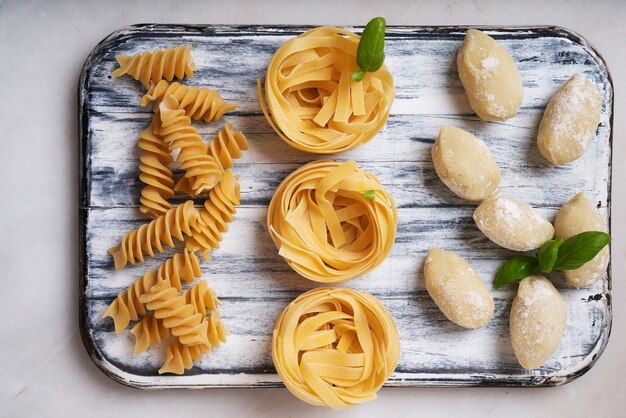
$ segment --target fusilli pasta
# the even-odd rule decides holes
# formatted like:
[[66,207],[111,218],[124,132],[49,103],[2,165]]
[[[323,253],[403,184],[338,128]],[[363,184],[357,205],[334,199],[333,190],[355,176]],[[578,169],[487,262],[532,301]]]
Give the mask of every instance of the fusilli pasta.
[[162,366],[159,370],[159,374],[170,373],[181,375],[184,373],[185,369],[189,369],[193,366],[193,362],[202,359],[202,353],[198,345],[188,346],[181,343],[178,338],[177,338],[168,345],[166,349],[166,359]]
[[178,291],[174,288],[169,286],[167,282],[163,281],[152,287],[149,293],[144,294],[140,297],[140,301],[145,304],[147,309],[154,311],[155,318],[162,319],[165,327],[169,329],[172,335],[179,337],[180,342],[185,345],[208,344],[207,331],[208,324],[203,321],[204,314],[195,312],[194,305],[186,303],[186,299],[184,295],[178,295]]
[[150,213],[155,217],[160,216],[172,208],[172,204],[168,201],[174,194],[174,187],[173,173],[168,167],[173,161],[169,148],[161,136],[154,132],[159,129],[159,116],[155,115],[149,127],[143,130],[140,134],[138,145],[141,150],[139,169],[140,173],[139,178],[146,185],[142,188],[140,200],[140,211],[144,213]]
[[[162,79],[159,83],[151,85],[149,91],[141,98],[141,105],[145,106],[153,101],[157,102],[167,96],[172,95],[178,100],[178,109],[184,109],[187,116],[195,120],[204,119],[205,122],[215,121],[219,121],[224,114],[237,108],[234,104],[228,104],[223,101],[218,91],[205,88],[200,88],[196,86],[190,87],[177,82],[169,83]],[[158,109],[158,105],[154,108]]]
[[[234,159],[240,158],[242,150],[247,150],[249,145],[247,140],[241,131],[236,131],[231,124],[227,123],[222,130],[218,131],[218,136],[210,142],[208,152],[218,164],[222,170],[232,168]],[[194,194],[188,178],[184,177],[176,183],[175,190],[189,194]]]
[[131,329],[131,333],[135,336],[135,341],[134,354],[138,354],[145,351],[151,344],[160,344],[162,339],[163,340],[168,338],[170,334],[168,329],[162,325],[162,321],[151,315],[147,315]]
[[200,213],[201,220],[200,231],[196,231],[186,242],[186,248],[192,251],[201,250],[207,259],[212,248],[219,248],[219,243],[222,239],[222,233],[228,230],[227,223],[232,221],[236,212],[236,208],[240,203],[240,185],[230,169],[225,171],[221,181],[209,194],[209,198],[204,203],[204,208]]
[[182,109],[178,109],[178,101],[174,96],[170,95],[163,99],[160,105],[161,128],[160,132],[171,151],[178,149],[179,153],[176,159],[185,171],[184,177],[189,181],[192,196],[212,189],[220,180],[223,172],[219,165],[208,152],[208,148],[198,133],[196,129],[191,126],[191,120]]
[[173,237],[181,241],[185,240],[183,235],[191,236],[193,231],[200,233],[200,213],[193,205],[193,201],[189,200],[183,204],[169,210],[164,214],[134,230],[124,235],[119,246],[110,248],[109,253],[113,256],[116,270],[122,268],[129,262],[134,265],[137,261],[144,262],[144,253],[154,258],[154,249],[161,253],[163,252],[162,243],[174,248]]
[[135,321],[146,314],[145,305],[139,301],[141,295],[148,293],[153,286],[162,281],[167,281],[171,287],[181,290],[181,281],[190,282],[201,276],[201,271],[198,258],[194,253],[185,249],[182,253],[178,253],[160,265],[157,271],[150,271],[145,274],[134,282],[128,289],[119,293],[101,317],[111,317],[114,322],[116,334],[127,328],[131,320]]
[[120,67],[111,73],[113,77],[119,77],[125,74],[131,75],[135,80],[139,80],[147,89],[150,85],[150,82],[157,83],[163,79],[171,81],[175,78],[181,79],[186,76],[191,78],[196,68],[195,63],[191,55],[191,45],[181,45],[175,48],[155,49],[154,51],[141,53],[132,56],[122,55],[115,56],[120,66]]

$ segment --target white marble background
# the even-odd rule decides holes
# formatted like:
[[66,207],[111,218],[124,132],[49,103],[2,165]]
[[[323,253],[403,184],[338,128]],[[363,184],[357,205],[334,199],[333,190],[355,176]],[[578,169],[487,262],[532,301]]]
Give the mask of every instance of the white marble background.
[[0,417],[43,416],[225,416],[311,417],[339,416],[337,412],[308,406],[291,396],[285,389],[141,391],[123,387],[103,375],[91,362],[82,346],[78,329],[78,241],[77,224],[78,147],[76,90],[79,72],[86,56],[101,39],[116,29],[134,23],[362,24],[377,14],[385,16],[389,24],[423,25],[452,24],[510,25],[558,24],[583,34],[603,54],[612,72],[615,90],[613,217],[613,291],[614,321],[611,339],[602,359],[585,376],[563,387],[534,389],[482,388],[452,389],[382,389],[377,401],[342,412],[341,416],[505,417],[552,416],[624,416],[626,391],[623,380],[626,363],[626,310],[625,301],[626,245],[626,147],[623,142],[625,100],[621,90],[626,82],[624,43],[626,39],[626,2],[618,1],[404,1],[246,1],[56,1],[0,0],[0,132],[2,179],[0,183],[0,281]]

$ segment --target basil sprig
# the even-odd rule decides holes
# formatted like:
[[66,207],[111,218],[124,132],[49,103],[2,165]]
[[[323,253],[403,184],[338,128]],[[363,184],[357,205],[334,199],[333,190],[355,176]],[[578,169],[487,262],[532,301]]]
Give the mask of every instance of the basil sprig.
[[363,193],[364,197],[369,200],[375,200],[375,190],[368,190]]
[[517,282],[531,275],[537,267],[544,273],[549,273],[555,270],[575,270],[594,258],[610,241],[610,234],[598,231],[587,231],[571,237],[565,240],[559,239],[548,241],[541,246],[536,257],[524,256],[516,256],[505,263],[496,276],[494,287],[498,289],[508,284]]
[[523,256],[515,256],[505,263],[498,273],[494,284],[494,288],[499,289],[507,284],[522,280],[524,278],[532,274],[532,273],[538,265],[538,261],[535,257]]
[[351,78],[355,81],[361,81],[367,71],[373,72],[378,70],[382,65],[385,58],[384,49],[384,45],[386,22],[384,18],[380,17],[376,17],[368,22],[362,33],[357,50],[357,64],[360,69],[352,73]]
[[558,253],[560,247],[564,241],[563,239],[558,239],[556,240],[550,240],[545,243],[539,248],[537,256],[538,264],[540,271],[546,273],[550,273],[553,269],[558,257]]
[[561,245],[558,251],[558,256],[554,265],[554,269],[563,270],[573,270],[580,267],[595,257],[610,241],[610,235],[603,232],[587,231],[574,236],[564,241]]

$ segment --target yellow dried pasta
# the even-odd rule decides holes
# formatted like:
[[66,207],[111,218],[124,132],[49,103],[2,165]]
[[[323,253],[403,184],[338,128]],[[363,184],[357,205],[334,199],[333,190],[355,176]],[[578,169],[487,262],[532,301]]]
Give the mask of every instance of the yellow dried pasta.
[[176,160],[181,163],[181,167],[185,172],[184,177],[188,179],[191,190],[191,195],[196,195],[211,189],[220,181],[223,171],[213,157],[208,153],[209,149],[200,136],[195,128],[191,126],[191,119],[185,115],[184,109],[178,109],[178,101],[172,94],[163,99],[159,106],[161,122],[160,134],[169,147],[170,151],[180,150]]
[[390,314],[374,296],[346,288],[317,288],[302,294],[287,306],[278,318],[274,327],[272,342],[272,357],[276,370],[289,391],[302,400],[313,405],[322,405],[340,409],[375,399],[378,391],[396,367],[399,358],[400,346],[396,326]]
[[201,276],[201,271],[198,258],[194,253],[185,249],[182,253],[178,253],[160,265],[156,271],[150,271],[146,273],[140,278],[135,281],[129,288],[119,293],[102,315],[103,318],[111,317],[114,322],[116,333],[119,333],[128,327],[131,320],[134,321],[138,320],[140,316],[146,315],[146,310],[144,304],[139,301],[141,295],[148,293],[153,286],[162,281],[167,281],[171,287],[173,287],[180,291],[182,286],[181,281],[190,282]]
[[[267,223],[270,234],[281,255],[294,270],[310,280],[326,283],[339,283],[367,273],[380,264],[391,250],[395,237],[397,222],[397,211],[393,200],[373,174],[360,170],[354,161],[340,162],[321,160],[304,165],[292,173],[279,185],[269,205]],[[365,192],[373,193],[372,201],[365,196]]]
[[153,315],[147,315],[131,329],[131,333],[135,336],[134,354],[138,354],[145,351],[150,345],[157,344],[161,344],[161,341],[167,339],[170,335],[169,330],[163,325],[162,321],[158,319]]
[[368,72],[361,82],[352,81],[351,74],[357,69],[356,56],[359,38],[355,33],[339,28],[326,26],[310,30],[284,43],[275,53],[269,63],[265,78],[265,98],[259,81],[257,85],[261,107],[268,121],[283,140],[299,150],[322,154],[336,153],[348,150],[373,138],[386,122],[395,96],[393,78],[384,64],[377,72]]
[[160,216],[172,208],[172,204],[168,200],[175,195],[174,186],[173,173],[168,167],[173,161],[168,145],[164,142],[163,137],[155,132],[155,130],[160,130],[159,126],[160,120],[158,115],[155,115],[150,125],[140,133],[138,145],[141,150],[139,169],[140,173],[139,178],[145,185],[141,190],[140,205],[139,210],[144,213],[149,213],[154,217]]
[[[208,149],[208,153],[216,162],[222,171],[233,167],[233,160],[241,157],[241,151],[247,150],[249,146],[246,138],[241,131],[236,131],[230,123],[226,123],[223,129],[218,132],[218,136],[211,141]],[[190,179],[186,177],[182,177],[175,186],[175,190],[187,194],[193,194]]]
[[196,65],[191,54],[191,45],[180,45],[175,48],[157,49],[153,51],[136,54],[132,56],[122,55],[117,55],[116,59],[121,67],[112,72],[112,76],[116,78],[126,74],[131,75],[135,80],[139,80],[147,89],[151,83],[157,83],[163,79],[171,81],[175,78],[182,79],[186,76],[191,78],[196,68]]
[[209,198],[204,201],[204,208],[200,213],[201,221],[200,230],[195,232],[186,242],[186,248],[191,251],[195,251],[199,250],[203,252],[206,259],[208,259],[210,251],[215,248],[219,248],[219,243],[222,239],[222,234],[228,230],[227,223],[232,221],[236,212],[236,208],[240,203],[240,186],[238,182],[238,176],[234,176],[229,168],[225,171],[221,181],[215,188],[210,191]]
[[166,347],[166,358],[162,366],[159,370],[159,374],[170,373],[182,375],[186,369],[193,367],[193,361],[197,361],[201,359],[203,354],[209,354],[212,347],[217,347],[222,343],[226,342],[227,337],[229,334],[221,321],[219,312],[214,310],[202,320],[207,328],[207,339],[210,344],[201,344],[191,345],[183,344],[179,338],[176,339]]
[[167,282],[163,281],[152,287],[149,292],[140,297],[140,301],[145,304],[146,308],[153,311],[155,318],[163,320],[163,326],[169,329],[171,333],[179,339],[181,343],[185,345],[208,344],[207,335],[207,324],[203,322],[204,315],[195,311],[194,305],[187,303],[184,295],[179,295],[177,290],[169,285]]
[[201,231],[200,212],[194,207],[193,201],[189,200],[183,204],[169,210],[164,214],[134,230],[129,232],[124,235],[119,246],[110,248],[108,252],[113,256],[116,270],[122,268],[129,263],[134,265],[137,261],[144,262],[144,253],[154,258],[154,249],[161,253],[163,252],[163,243],[174,248],[173,238],[184,241],[184,235],[191,236],[194,229],[197,233]]
[[[184,109],[186,114],[194,120],[202,119],[206,122],[215,121],[219,121],[224,114],[236,109],[236,105],[225,103],[218,91],[206,88],[200,88],[196,86],[190,87],[177,82],[169,83],[164,79],[159,82],[151,85],[149,91],[141,98],[141,105],[145,106],[154,101],[158,102],[165,97],[172,95],[178,100],[178,109]],[[159,106],[155,106],[156,111]]]

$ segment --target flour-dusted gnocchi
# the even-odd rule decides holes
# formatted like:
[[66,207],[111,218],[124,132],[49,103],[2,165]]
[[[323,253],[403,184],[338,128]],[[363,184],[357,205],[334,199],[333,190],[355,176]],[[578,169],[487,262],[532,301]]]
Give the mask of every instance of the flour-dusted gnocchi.
[[500,179],[500,170],[488,147],[482,140],[465,130],[450,126],[441,126],[438,137],[433,146],[431,152],[433,161],[437,174],[450,190],[462,198],[474,201],[483,200],[492,195],[497,189]]
[[554,237],[554,227],[534,209],[528,204],[518,199],[499,196],[485,200],[474,210],[473,217],[477,226],[490,240],[507,249],[518,251],[527,251],[539,248],[544,243]]
[[494,307],[493,299],[489,290],[467,261],[454,253],[433,247],[429,252],[424,265],[424,272],[426,289],[444,315],[451,321],[460,326],[467,328],[478,328],[486,326],[492,318]]
[[[571,200],[564,204],[558,213],[555,220],[555,237],[565,239],[586,231],[595,231],[608,232],[608,228],[604,219],[594,206],[592,202],[588,200],[584,193],[580,192],[574,196]],[[574,270],[565,270],[564,274],[568,283],[575,287],[580,288],[591,286],[604,276],[607,269],[610,257],[609,247],[606,246],[591,260],[579,268]]]
[[564,334],[566,319],[565,305],[559,293],[549,280],[542,276],[528,276],[520,282],[518,291],[513,301],[510,318],[510,326],[511,340],[515,354],[520,364],[527,369],[533,369],[538,368],[548,360],[558,348]]
[[523,95],[521,77],[514,61],[504,47],[488,35],[476,29],[469,29],[466,34],[464,42],[459,51],[457,58],[457,65],[460,79],[466,93],[470,106],[480,118],[489,121],[503,121],[516,115],[522,101]]
[[563,164],[576,160],[582,156],[593,138],[600,120],[602,101],[600,93],[596,85],[581,74],[576,74],[560,87],[550,100],[546,108],[538,131],[537,144],[542,155],[553,164]]

